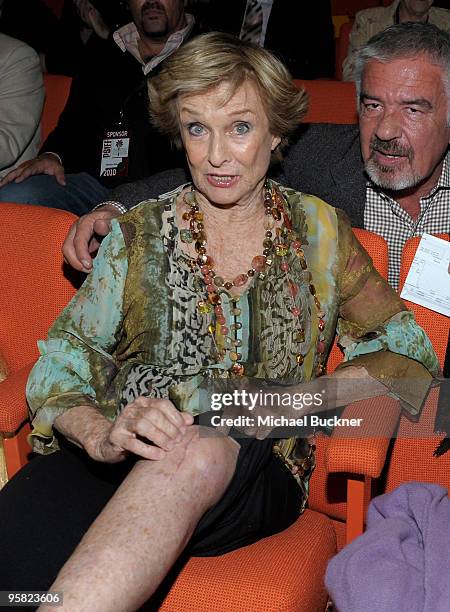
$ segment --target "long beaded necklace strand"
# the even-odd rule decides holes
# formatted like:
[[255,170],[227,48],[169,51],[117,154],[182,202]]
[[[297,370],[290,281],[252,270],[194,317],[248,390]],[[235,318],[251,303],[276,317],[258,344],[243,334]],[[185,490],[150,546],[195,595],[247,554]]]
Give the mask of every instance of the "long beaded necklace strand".
[[[289,277],[289,264],[286,259],[290,247],[294,250],[303,271],[307,273],[307,264],[301,243],[293,231],[291,222],[284,208],[284,198],[275,187],[267,181],[264,186],[265,232],[262,255],[256,255],[252,260],[252,267],[245,273],[240,274],[233,279],[227,281],[214,272],[214,261],[207,252],[207,238],[204,226],[204,217],[197,202],[194,187],[184,195],[183,199],[188,209],[182,216],[183,220],[189,223],[189,229],[181,229],[180,236],[183,243],[194,243],[197,256],[196,262],[201,272],[207,293],[207,299],[198,300],[197,308],[202,315],[215,314],[208,327],[216,352],[216,359],[219,363],[225,359],[227,352],[232,365],[229,371],[234,375],[243,376],[245,366],[240,362],[242,355],[238,350],[243,343],[238,334],[243,325],[239,320],[241,310],[238,305],[240,296],[233,296],[230,292],[233,287],[242,287],[253,277],[264,280],[267,269],[274,263],[274,256],[281,258],[280,269],[286,274],[286,280],[292,301],[291,312],[296,323],[295,339],[297,343],[305,342],[305,331],[298,323],[301,313],[294,300],[299,288]],[[324,331],[325,327],[325,314],[322,309],[309,271],[309,289],[317,309],[318,325],[319,332],[317,346],[318,357],[315,370],[316,377],[322,375],[325,371],[324,361],[325,353]],[[233,319],[231,324],[227,327],[222,305],[222,297],[225,293],[229,297],[230,309]],[[297,365],[302,366],[305,356],[299,352],[296,356]],[[282,221],[282,227],[274,227],[278,221]]]

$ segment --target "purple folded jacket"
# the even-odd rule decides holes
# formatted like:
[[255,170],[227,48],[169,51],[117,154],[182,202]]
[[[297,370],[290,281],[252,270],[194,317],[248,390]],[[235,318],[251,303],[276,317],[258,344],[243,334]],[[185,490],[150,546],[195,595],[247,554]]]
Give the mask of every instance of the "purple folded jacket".
[[438,485],[415,482],[410,482],[400,486],[392,492],[373,499],[368,509],[367,531],[347,546],[329,562],[325,579],[326,587],[339,612],[450,612],[450,501],[444,488]]

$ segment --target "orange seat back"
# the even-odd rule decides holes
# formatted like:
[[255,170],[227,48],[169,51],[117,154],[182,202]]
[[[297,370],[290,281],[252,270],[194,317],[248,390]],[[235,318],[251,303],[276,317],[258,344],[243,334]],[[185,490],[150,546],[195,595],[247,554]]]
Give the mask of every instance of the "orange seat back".
[[[353,231],[358,240],[372,258],[375,267],[382,277],[387,279],[388,271],[388,246],[386,242],[381,236],[363,229],[353,227]],[[343,356],[342,352],[334,341],[327,363],[327,369],[328,373],[332,373],[338,364],[342,362]]]
[[[404,300],[408,308],[413,311],[417,322],[426,332],[432,343],[438,357],[441,367],[443,367],[447,345],[450,322],[448,317],[444,315],[409,301]],[[400,282],[400,290],[402,289],[413,260],[420,241],[420,237],[415,237],[408,240],[403,249],[401,261]],[[449,234],[440,234],[437,236],[449,242]]]
[[11,374],[38,358],[36,340],[46,337],[50,325],[75,293],[74,285],[64,274],[61,246],[69,228],[77,217],[66,211],[22,204],[0,203],[0,258],[2,262],[0,269],[0,352],[4,358]]
[[298,87],[304,87],[309,95],[309,109],[304,121],[306,123],[324,123],[347,124],[357,123],[356,93],[355,84],[352,82],[347,82],[327,80],[294,80],[294,84]]
[[62,75],[44,74],[45,100],[41,121],[42,141],[44,142],[50,133],[56,127],[60,115],[64,108],[68,98],[72,81],[71,77]]

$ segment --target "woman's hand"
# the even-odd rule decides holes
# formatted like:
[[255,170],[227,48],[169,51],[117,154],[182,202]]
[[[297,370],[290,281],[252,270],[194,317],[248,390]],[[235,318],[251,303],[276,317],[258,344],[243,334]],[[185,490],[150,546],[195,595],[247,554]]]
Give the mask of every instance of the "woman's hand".
[[105,433],[90,450],[86,449],[94,459],[108,463],[114,463],[122,461],[130,452],[148,460],[159,460],[165,457],[166,453],[174,448],[178,443],[182,442],[193,422],[193,417],[188,413],[180,413],[169,400],[153,399],[141,396],[125,407],[114,423],[110,423]]

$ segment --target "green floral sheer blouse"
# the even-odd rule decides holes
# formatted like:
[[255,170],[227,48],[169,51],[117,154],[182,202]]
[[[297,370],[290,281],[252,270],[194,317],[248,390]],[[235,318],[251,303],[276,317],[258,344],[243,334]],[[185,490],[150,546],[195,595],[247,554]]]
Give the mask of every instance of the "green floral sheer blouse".
[[[176,222],[175,205],[181,187],[162,199],[144,202],[112,223],[112,230],[104,240],[91,272],[82,287],[51,328],[47,340],[39,342],[40,357],[29,377],[27,391],[33,428],[31,437],[35,452],[46,454],[59,448],[52,427],[55,418],[70,408],[79,405],[95,405],[109,420],[114,420],[124,405],[142,393],[155,397],[176,396],[179,409],[198,414],[209,408],[199,404],[193,391],[206,376],[221,376],[232,364],[215,360],[215,341],[211,334],[215,311],[201,313],[199,303],[207,298],[201,273],[183,251]],[[242,361],[247,376],[298,383],[312,379],[323,362],[337,330],[345,355],[343,366],[362,365],[401,398],[412,413],[418,412],[432,377],[438,370],[438,363],[429,340],[397,295],[374,269],[370,258],[356,239],[344,214],[315,197],[275,185],[284,197],[294,232],[301,243],[307,265],[306,271],[292,248],[283,260],[290,265],[287,273],[276,256],[263,278],[254,277],[239,301],[242,325],[240,332]],[[225,293],[222,302],[225,317],[229,320],[231,303]],[[397,382],[405,378],[419,380],[412,390]],[[301,313],[296,319],[292,314],[293,306]],[[312,283],[315,287],[316,301],[309,288]],[[321,317],[325,324],[321,330],[317,323]]]

